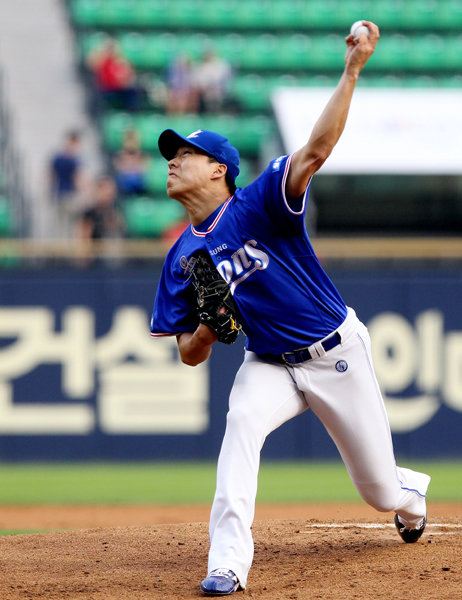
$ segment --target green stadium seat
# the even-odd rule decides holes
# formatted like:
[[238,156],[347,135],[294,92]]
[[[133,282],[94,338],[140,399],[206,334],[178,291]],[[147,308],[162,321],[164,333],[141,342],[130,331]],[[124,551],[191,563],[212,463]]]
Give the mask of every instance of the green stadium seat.
[[445,69],[457,71],[459,74],[462,70],[462,34],[456,36],[452,36],[446,41],[444,49],[444,53],[441,57],[440,65],[442,69]]
[[248,37],[248,41],[246,49],[242,55],[240,61],[243,66],[248,69],[263,70],[268,70],[279,69],[283,64],[283,55],[281,52],[282,39],[271,33],[267,33]]
[[410,38],[401,34],[396,34],[388,37],[384,37],[381,41],[366,67],[367,70],[371,69],[382,70],[392,70],[397,71],[404,70],[409,67],[412,63],[410,56],[412,46]]
[[367,19],[367,15],[370,7],[370,3],[363,0],[345,0],[342,2],[337,1],[332,4],[334,4],[333,13],[331,17],[332,27],[343,28],[345,29],[345,36],[348,35],[351,24],[359,19]]
[[97,27],[101,25],[100,13],[99,8],[99,3],[96,3],[95,0],[74,0],[70,5],[70,13],[73,20],[76,25],[82,27]]
[[209,2],[207,9],[202,12],[202,21],[204,30],[212,31],[216,29],[222,30],[237,29],[234,25],[234,19],[239,10],[240,4],[239,0],[228,0],[222,3],[214,2]]
[[115,113],[104,115],[101,122],[103,139],[106,146],[109,150],[114,151],[120,149],[125,131],[126,131],[135,127],[133,116],[127,113],[119,112]]
[[102,129],[104,143],[109,151],[114,152],[120,148],[124,133],[128,129],[134,129],[139,133],[141,146],[146,152],[158,152],[157,143],[159,134],[166,128],[173,128],[183,135],[187,135],[200,128],[216,131],[228,137],[244,156],[257,156],[261,145],[274,134],[274,125],[271,118],[261,115],[252,116],[220,115],[189,115],[183,116],[147,115],[129,115],[125,113],[113,113],[106,115],[103,119]]
[[305,75],[290,73],[286,73],[282,75],[268,75],[253,73],[238,75],[232,83],[231,92],[238,102],[244,111],[265,113],[270,111],[271,105],[271,94],[274,89],[278,87],[295,87],[299,86],[312,87],[334,87],[338,82],[338,76],[325,74],[313,75]]
[[406,78],[406,87],[413,88],[433,88],[437,87],[438,83],[437,79],[429,75],[420,75],[422,76],[410,77]]
[[[118,36],[122,51],[137,68],[148,70],[164,70],[178,52],[184,52],[197,61],[205,50],[212,49],[243,71],[258,72],[333,70],[340,72],[343,65],[344,47],[344,36],[338,34],[320,35],[312,36],[300,33],[278,36],[271,33],[242,35],[234,33],[221,36],[212,36],[204,33],[184,34],[162,33],[153,35],[136,32],[131,32]],[[446,69],[460,69],[462,65],[462,36],[446,36],[433,34],[412,35],[394,34],[383,37],[367,67],[380,70],[435,69],[439,65]],[[81,43],[82,53],[87,54],[94,47],[103,43],[107,36],[99,32],[84,35]]]
[[178,41],[178,37],[172,34],[165,33],[155,36],[133,32],[129,32],[118,37],[122,52],[126,57],[135,67],[143,69],[156,69],[165,67],[178,51],[179,46]]
[[95,32],[89,33],[82,35],[78,37],[78,49],[81,59],[85,60],[88,55],[94,50],[102,47],[109,38],[107,34],[101,31],[97,31]]
[[360,14],[363,16],[358,16],[359,19],[363,18],[374,22],[379,26],[382,32],[401,30],[402,29],[401,20],[402,2],[394,0],[383,0],[370,3],[366,11]]
[[405,79],[401,77],[394,75],[367,76],[362,75],[359,79],[358,86],[363,87],[390,88],[388,87],[404,87],[405,83]]
[[267,28],[271,30],[282,31],[286,32],[295,30],[306,29],[306,26],[301,22],[302,12],[306,6],[310,6],[311,3],[289,0],[272,3],[270,10],[267,10]]
[[4,197],[0,197],[0,236],[7,236],[11,234],[13,229],[13,220],[10,206],[8,200]]
[[233,19],[236,29],[262,30],[266,31],[271,23],[271,13],[272,7],[267,4],[269,3],[259,0],[247,0],[245,3],[241,3]]
[[269,89],[269,80],[261,75],[253,73],[245,75],[238,76],[232,81],[231,86],[230,93],[237,101],[244,111],[249,111],[253,112],[258,111],[264,112],[268,109]]
[[415,37],[412,41],[410,51],[411,62],[409,66],[414,69],[434,71],[444,67],[444,63],[446,62],[447,44],[441,35],[431,34],[429,35]]
[[248,37],[240,33],[233,33],[222,36],[218,41],[216,38],[212,45],[219,54],[221,56],[237,67],[242,69],[243,65],[243,58],[249,50],[248,49]]
[[282,62],[283,67],[290,70],[307,70],[312,64],[312,60],[315,56],[315,42],[312,37],[304,34],[292,34],[287,37],[285,42],[281,48]]
[[462,3],[458,0],[446,0],[443,2],[439,2],[437,9],[434,13],[435,27],[441,30],[456,30],[460,31],[462,28]]
[[133,9],[136,3],[128,2],[125,0],[113,0],[107,1],[101,3],[100,14],[100,18],[106,27],[123,27],[130,23],[130,24],[134,23],[134,14]]
[[400,20],[403,28],[410,30],[426,29],[435,30],[435,13],[438,11],[437,4],[434,0],[407,0],[401,3],[402,8],[401,11]]
[[462,88],[462,75],[452,75],[454,76],[444,77],[439,80],[439,84],[441,87],[448,88]]
[[195,29],[202,26],[202,18],[201,18],[204,8],[202,0],[196,0],[193,2],[186,0],[176,0],[169,3],[165,17],[169,28],[174,29],[178,28],[181,29],[186,27],[190,29]]
[[151,28],[158,29],[163,25],[168,6],[171,4],[166,0],[139,0],[134,3],[129,0],[125,0],[125,2],[130,2],[131,10],[131,14],[125,26],[137,26],[145,28]]
[[71,0],[70,10],[73,21],[78,27],[123,28],[150,28],[158,30],[188,30],[271,31],[343,30],[346,36],[350,24],[359,17],[375,21],[383,30],[406,31],[410,33],[417,30],[437,31],[442,30],[459,30],[462,25],[462,6],[460,0],[312,0],[229,0],[221,5],[213,0],[172,0]]
[[69,0],[73,20],[82,30],[77,35],[81,57],[106,40],[109,32],[120,41],[122,50],[140,72],[144,81],[154,78],[162,83],[166,68],[181,51],[197,61],[205,50],[212,49],[235,66],[235,74],[230,84],[232,114],[179,116],[159,114],[165,104],[153,101],[145,106],[154,112],[129,114],[109,109],[101,120],[104,145],[111,152],[118,151],[127,128],[135,128],[139,133],[142,147],[155,158],[148,175],[148,190],[155,197],[165,195],[166,168],[158,152],[157,139],[163,129],[171,127],[186,135],[199,128],[216,130],[227,136],[240,150],[242,157],[241,186],[252,178],[251,161],[257,158],[266,140],[276,133],[271,111],[271,93],[278,86],[335,86],[342,71],[345,47],[344,40],[353,21],[363,18],[377,22],[381,29],[382,37],[375,53],[361,75],[359,85],[363,87],[462,88],[462,0],[229,0],[221,5],[214,0]]
[[152,194],[158,196],[165,193],[166,189],[167,171],[167,162],[159,155],[156,160],[151,161],[147,173],[146,182],[148,191]]
[[127,232],[130,237],[140,238],[147,237],[160,237],[166,228],[181,220],[186,215],[183,206],[176,201],[169,198],[159,199],[155,199],[144,197],[138,198],[124,201],[123,206],[123,210]]
[[317,69],[322,71],[327,70],[335,70],[340,73],[343,69],[344,63],[345,46],[344,37],[336,34],[332,34],[316,38],[314,46],[311,55],[306,58],[306,63],[310,64],[310,70]]
[[252,182],[254,178],[254,174],[252,170],[251,164],[248,160],[241,158],[239,166],[240,172],[236,180],[236,185],[239,187],[244,187]]
[[320,29],[332,29],[334,21],[336,17],[336,10],[337,6],[335,2],[327,0],[314,0],[311,2],[304,2],[299,11],[299,22],[302,27],[315,30]]
[[314,75],[300,79],[297,85],[302,85],[310,87],[335,87],[338,82],[338,75],[327,75],[323,74],[321,75]]

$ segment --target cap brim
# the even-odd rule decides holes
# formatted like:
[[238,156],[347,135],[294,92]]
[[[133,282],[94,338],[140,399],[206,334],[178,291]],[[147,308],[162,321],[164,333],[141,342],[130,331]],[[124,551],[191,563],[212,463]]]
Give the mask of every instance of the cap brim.
[[176,154],[179,148],[184,145],[193,146],[198,148],[206,152],[206,150],[199,145],[193,142],[192,140],[180,135],[172,129],[167,129],[162,132],[158,140],[158,146],[162,156],[168,160],[171,160]]

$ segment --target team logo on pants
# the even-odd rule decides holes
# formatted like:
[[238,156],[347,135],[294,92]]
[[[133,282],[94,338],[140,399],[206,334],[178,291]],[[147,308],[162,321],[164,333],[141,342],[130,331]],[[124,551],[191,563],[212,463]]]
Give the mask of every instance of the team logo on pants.
[[345,372],[348,368],[348,363],[344,360],[339,360],[335,365],[336,370],[339,372]]

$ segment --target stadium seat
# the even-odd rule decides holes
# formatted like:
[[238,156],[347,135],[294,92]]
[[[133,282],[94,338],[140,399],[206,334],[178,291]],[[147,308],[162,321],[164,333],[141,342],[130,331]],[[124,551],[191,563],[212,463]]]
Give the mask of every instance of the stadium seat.
[[415,37],[410,46],[409,56],[410,60],[409,67],[413,69],[433,71],[445,68],[447,61],[446,56],[448,49],[448,45],[441,35],[430,34],[423,36]]
[[374,54],[371,58],[366,68],[368,70],[372,69],[384,71],[388,70],[399,71],[404,70],[410,66],[411,62],[409,55],[411,48],[411,42],[410,38],[401,34],[395,34],[388,37],[384,37],[381,41]]
[[0,195],[0,235],[5,237],[11,234],[13,229],[13,221],[9,204],[8,199]]
[[437,3],[433,0],[407,0],[404,2],[400,3],[401,7],[400,21],[405,29],[412,30],[424,29],[435,30],[435,13],[438,12]]
[[[268,73],[273,72],[341,70],[343,64],[344,46],[344,36],[332,33],[328,35],[310,35],[299,33],[276,35],[272,33],[211,35],[204,33],[195,33],[191,35],[165,32],[154,35],[131,31],[118,36],[122,51],[137,68],[148,71],[165,69],[180,51],[197,60],[205,50],[212,49],[232,63],[241,72]],[[397,33],[383,37],[367,68],[371,69],[401,71],[408,69],[435,69],[439,64],[443,68],[460,69],[462,65],[462,56],[460,52],[462,36],[446,36],[434,34],[408,35]],[[107,37],[104,33],[98,32],[84,35],[81,41],[82,58],[94,48],[102,44]]]
[[274,134],[274,126],[271,118],[261,115],[240,117],[233,115],[204,115],[166,116],[157,114],[147,115],[130,115],[126,113],[113,113],[103,117],[102,130],[104,142],[109,151],[114,152],[120,149],[124,133],[127,129],[135,129],[139,134],[142,148],[148,152],[158,152],[157,139],[164,128],[173,128],[182,134],[186,135],[200,128],[207,129],[219,132],[229,138],[231,142],[237,146],[243,156],[257,156],[262,143]]
[[146,182],[147,188],[150,193],[157,196],[165,194],[167,175],[167,163],[159,154],[155,160],[151,161],[147,171]]
[[458,0],[447,0],[438,4],[437,10],[434,11],[435,27],[442,30],[444,29],[449,30],[460,31],[462,28],[462,3]]
[[238,76],[232,81],[230,92],[233,97],[244,111],[248,111],[252,112],[259,111],[266,111],[268,107],[269,97],[270,80],[259,74],[254,73],[250,74]]
[[362,17],[376,22],[385,30],[412,32],[418,30],[434,31],[443,30],[459,30],[462,25],[462,6],[460,0],[375,0],[312,0],[308,2],[301,0],[229,0],[221,5],[213,0],[177,0],[173,2],[165,0],[73,0],[69,4],[73,21],[80,28],[118,29],[123,28],[149,28],[157,30],[176,30],[281,31],[288,30],[292,31],[343,30],[346,36],[350,23]]
[[70,14],[72,19],[76,26],[81,27],[97,27],[102,25],[99,15],[99,5],[93,0],[74,0],[70,5]]
[[119,150],[122,144],[124,132],[134,127],[134,122],[131,114],[120,112],[109,114],[103,116],[101,124],[102,128],[102,136],[106,147],[111,151]]
[[448,40],[444,48],[444,54],[440,57],[441,59],[440,64],[442,69],[455,70],[459,75],[462,70],[462,34],[456,36],[451,36]]
[[310,54],[303,57],[302,69],[306,70],[308,64],[310,70],[320,70],[324,72],[326,70],[335,70],[340,74],[344,64],[344,60],[345,46],[344,37],[336,34],[329,34],[329,35],[316,37]]
[[144,197],[134,199],[126,200],[123,205],[123,211],[128,235],[131,237],[143,238],[141,237],[160,237],[165,229],[182,219],[185,214],[183,206],[176,201],[169,198],[161,199],[155,199]]
[[[128,114],[106,108],[101,121],[103,142],[110,154],[120,149],[125,129],[134,128],[139,132],[142,148],[153,156],[153,165],[148,174],[148,192],[163,197],[165,188],[165,173],[157,146],[158,136],[164,128],[171,127],[186,135],[199,128],[211,129],[223,133],[239,148],[242,158],[242,172],[237,185],[243,185],[250,180],[262,147],[276,133],[271,107],[271,93],[279,86],[335,86],[343,69],[344,41],[352,22],[362,18],[376,22],[381,29],[381,39],[376,51],[361,74],[359,87],[462,88],[462,0],[229,0],[221,4],[211,0],[68,0],[73,21],[77,27],[77,43],[82,59],[110,35],[119,40],[122,50],[135,67],[148,92],[142,113]],[[197,61],[208,48],[232,63],[234,75],[230,83],[230,100],[222,114],[165,115],[165,69],[181,51]],[[151,210],[152,199],[148,204],[136,204],[129,209],[136,215]],[[142,232],[143,224],[132,228]],[[156,87],[148,85],[150,81],[156,81]]]

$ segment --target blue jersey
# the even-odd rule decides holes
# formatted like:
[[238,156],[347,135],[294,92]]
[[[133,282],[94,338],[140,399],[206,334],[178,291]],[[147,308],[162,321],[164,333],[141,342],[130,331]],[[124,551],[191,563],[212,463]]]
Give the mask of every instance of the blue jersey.
[[295,201],[288,202],[285,195],[285,184],[290,166],[290,155],[273,160],[259,178],[245,188],[241,188],[198,226],[189,226],[170,250],[166,258],[157,292],[151,324],[151,334],[155,337],[194,331],[199,324],[194,296],[191,292],[191,256],[199,250],[207,250],[221,275],[228,283],[241,315],[242,326],[247,336],[246,347],[258,354],[286,352],[309,345],[327,336],[345,320],[347,309],[339,293],[321,266],[310,243],[305,226],[305,209],[309,186],[304,195]]

